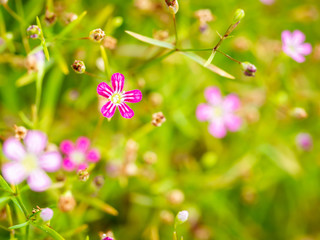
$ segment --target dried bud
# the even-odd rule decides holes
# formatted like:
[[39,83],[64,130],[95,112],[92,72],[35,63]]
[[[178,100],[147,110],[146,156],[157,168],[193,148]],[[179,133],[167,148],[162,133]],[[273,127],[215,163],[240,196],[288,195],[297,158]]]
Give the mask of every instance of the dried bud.
[[168,224],[172,224],[174,220],[174,216],[171,212],[166,210],[162,210],[160,213],[160,219],[163,223]]
[[299,133],[296,137],[296,143],[297,147],[303,150],[308,151],[312,149],[313,145],[313,141],[311,135],[308,133]]
[[39,38],[41,33],[41,29],[36,25],[32,25],[28,27],[27,30],[27,34],[29,38],[35,39]]
[[181,224],[187,221],[189,216],[189,215],[188,211],[184,210],[185,211],[180,211],[176,216],[176,221],[175,219],[176,224]]
[[291,115],[295,118],[300,119],[304,119],[308,117],[308,115],[305,109],[298,107],[294,108],[291,112]]
[[157,112],[159,113],[154,113],[152,116],[152,124],[157,127],[160,127],[166,120],[166,118],[164,116],[162,112]]
[[153,151],[149,151],[147,152],[143,155],[143,157],[144,161],[148,164],[153,164],[157,162],[157,157],[156,153],[152,152]]
[[184,200],[184,194],[181,190],[177,189],[170,191],[167,196],[167,199],[170,204],[177,205],[181,204]]
[[96,176],[93,181],[94,186],[98,188],[101,188],[104,184],[105,181],[103,176],[101,175],[97,176]]
[[64,194],[65,195],[60,196],[58,203],[58,208],[63,212],[68,212],[73,210],[76,205],[76,202],[71,192],[69,191]]
[[48,10],[46,10],[45,17],[44,19],[46,23],[48,26],[54,24],[56,22],[57,18],[56,14],[55,13]]
[[45,208],[41,210],[40,217],[41,217],[43,221],[47,221],[51,220],[51,217],[52,219],[54,213],[52,209],[50,208]]
[[15,137],[19,140],[23,140],[25,137],[27,133],[27,129],[26,128],[22,126],[18,126],[14,125],[15,133]]
[[177,13],[179,9],[179,5],[177,0],[165,0],[166,3],[169,9],[170,13],[175,14]]
[[244,18],[245,14],[244,10],[242,9],[237,9],[234,15],[233,22],[234,24],[237,23]]
[[169,32],[165,30],[158,30],[157,32],[156,30],[153,34],[153,38],[157,39],[158,40],[163,41],[167,39],[168,39],[169,35]]
[[88,171],[86,170],[88,169],[83,169],[85,170],[79,170],[77,173],[78,176],[80,181],[86,182],[89,178],[90,175]]
[[79,74],[83,74],[85,72],[86,68],[84,62],[79,60],[75,60],[73,64],[72,65],[73,70],[77,73]]
[[67,25],[74,21],[78,18],[77,14],[73,13],[65,13],[63,16],[63,22]]
[[101,29],[94,29],[96,30],[92,30],[89,35],[89,38],[93,41],[97,42],[101,42],[106,36],[103,30]]
[[244,74],[247,76],[255,76],[255,71],[256,73],[257,69],[255,66],[256,65],[254,65],[249,62],[242,62],[241,64],[243,71],[244,69]]
[[108,49],[113,50],[116,48],[117,44],[117,39],[114,38],[110,36],[107,36],[103,41],[103,43],[102,43],[104,47]]

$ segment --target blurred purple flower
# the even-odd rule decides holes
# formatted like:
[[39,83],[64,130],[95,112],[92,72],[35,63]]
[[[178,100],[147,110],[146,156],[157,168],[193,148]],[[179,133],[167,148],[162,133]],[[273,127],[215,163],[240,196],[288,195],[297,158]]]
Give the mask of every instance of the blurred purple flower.
[[282,38],[282,50],[289,56],[297,62],[301,63],[305,61],[305,55],[309,55],[312,51],[312,47],[310,43],[304,43],[305,39],[305,34],[298,30],[295,30],[292,34],[290,31],[286,30],[284,31],[283,31],[281,36]]
[[208,129],[210,134],[217,138],[222,138],[226,136],[227,130],[234,132],[240,128],[242,124],[242,119],[236,115],[235,111],[239,109],[240,105],[240,101],[238,97],[234,94],[230,94],[223,98],[220,91],[218,87],[208,87],[205,91],[205,96],[208,102],[208,104],[203,103],[197,106],[196,115],[199,121],[207,121],[210,123]]
[[79,170],[83,170],[87,168],[88,167],[88,163],[92,162],[93,163],[98,162],[100,159],[100,154],[98,150],[96,149],[89,149],[90,145],[90,141],[88,138],[84,137],[79,137],[77,140],[75,145],[69,140],[65,140],[61,142],[60,147],[61,151],[65,154],[65,158],[63,160],[63,168],[68,171]]
[[266,5],[271,5],[276,1],[274,0],[261,0],[259,1]]
[[47,221],[51,220],[52,216],[53,218],[53,214],[54,214],[52,209],[50,208],[45,208],[41,210],[40,217],[41,217],[43,221]]
[[51,180],[45,172],[55,172],[60,168],[62,159],[60,153],[56,151],[45,151],[47,143],[47,136],[43,132],[35,130],[29,130],[24,140],[24,146],[20,141],[13,137],[6,140],[3,145],[3,153],[11,162],[4,164],[2,168],[3,177],[11,184],[18,184],[26,179],[31,190],[39,192],[44,191],[49,188],[51,184]]
[[302,149],[306,151],[308,151],[312,149],[313,145],[313,141],[311,135],[308,133],[302,133],[304,132],[300,133],[296,136],[296,143],[297,147]]
[[117,107],[118,107],[121,115],[125,118],[133,118],[134,114],[133,110],[124,102],[128,102],[135,103],[140,102],[142,98],[142,94],[140,90],[123,91],[124,81],[125,79],[123,75],[119,73],[114,73],[111,78],[112,85],[112,89],[107,83],[103,82],[100,83],[97,88],[97,93],[102,96],[110,100],[101,108],[101,112],[103,116],[107,118],[111,118],[114,114]]

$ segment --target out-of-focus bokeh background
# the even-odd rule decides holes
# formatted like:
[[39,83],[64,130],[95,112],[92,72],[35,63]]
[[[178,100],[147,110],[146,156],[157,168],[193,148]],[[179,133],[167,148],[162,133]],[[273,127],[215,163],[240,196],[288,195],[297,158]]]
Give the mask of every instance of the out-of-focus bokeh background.
[[[58,146],[63,139],[75,140],[80,136],[87,136],[100,151],[102,158],[91,171],[88,182],[77,181],[75,172],[67,173],[63,171],[51,175],[58,186],[43,193],[35,193],[26,189],[21,196],[27,208],[52,206],[55,213],[50,225],[66,239],[99,239],[99,233],[113,231],[115,238],[132,240],[149,239],[172,239],[174,215],[182,210],[189,210],[189,221],[178,227],[178,233],[186,239],[251,240],[307,240],[320,239],[320,161],[318,137],[320,133],[319,70],[320,57],[319,2],[315,0],[276,0],[270,6],[255,0],[179,1],[179,10],[176,16],[180,48],[212,48],[219,40],[217,33],[223,34],[232,21],[236,8],[243,8],[246,15],[229,39],[225,40],[220,49],[240,61],[251,61],[258,69],[255,78],[246,78],[238,64],[218,53],[212,62],[236,78],[232,80],[221,77],[188,58],[177,53],[158,61],[153,59],[165,55],[166,50],[141,42],[125,33],[125,29],[169,42],[174,42],[173,21],[164,1],[140,0],[72,0],[68,1],[38,0],[8,0],[8,6],[21,20],[14,19],[4,6],[0,6],[0,133],[2,142],[14,133],[14,124],[31,128],[34,112],[37,73],[30,69],[27,59],[28,53],[40,44],[39,40],[27,39],[25,33],[28,26],[36,23],[36,16],[39,16],[50,54],[50,62],[46,61],[37,128],[47,133],[51,143]],[[109,61],[111,73],[120,72],[126,77],[125,89],[141,89],[143,96],[141,103],[129,104],[135,112],[134,118],[128,120],[121,117],[118,111],[110,122],[100,115],[101,100],[96,93],[97,84],[104,79],[108,83],[99,45],[87,39],[90,31],[98,28],[104,30],[110,41],[103,42]],[[218,86],[224,94],[236,93],[243,103],[239,114],[245,119],[241,130],[218,140],[208,133],[208,123],[200,122],[196,119],[195,112],[198,104],[205,102],[203,91],[210,86]],[[314,49],[304,63],[298,63],[282,52],[281,33],[285,30],[301,30],[306,36],[306,42],[311,43]],[[59,196],[70,189],[78,204],[73,211],[64,214],[57,206]],[[313,139],[313,147],[307,151],[296,145],[296,136],[302,132],[309,133]],[[209,8],[214,18],[204,26],[195,11]],[[95,199],[102,200],[118,210],[119,216],[112,216],[103,211]],[[88,74],[77,74],[70,68],[75,59],[84,61]],[[161,111],[167,120],[159,128],[151,125],[152,115]],[[86,15],[64,35],[58,35],[71,24],[75,13],[79,17],[86,10]],[[57,18],[53,24],[47,24],[44,18],[47,9],[55,13]],[[50,239],[46,234],[31,228],[32,239]],[[14,225],[23,222],[19,211],[14,211]],[[0,239],[9,239],[9,232],[0,227]],[[1,210],[0,225],[7,226],[7,216]],[[204,58],[208,58],[211,52],[196,52]],[[297,111],[298,107],[304,109],[308,116]],[[0,196],[0,208],[4,207]],[[8,161],[2,156],[1,163]]]

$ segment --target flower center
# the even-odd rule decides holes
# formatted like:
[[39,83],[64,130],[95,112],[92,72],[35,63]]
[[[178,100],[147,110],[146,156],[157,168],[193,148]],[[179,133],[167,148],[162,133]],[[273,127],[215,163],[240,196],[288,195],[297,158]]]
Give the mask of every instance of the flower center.
[[85,154],[79,151],[73,151],[70,155],[71,161],[75,163],[80,164],[84,162],[85,160]]
[[117,92],[113,94],[112,95],[110,98],[110,100],[113,104],[118,105],[122,103],[123,101],[122,93],[119,93]]
[[36,156],[32,154],[27,154],[23,160],[21,161],[23,162],[21,162],[24,167],[24,168],[28,173],[33,171],[34,170],[38,168],[38,160],[37,156]]
[[213,117],[223,117],[224,113],[224,111],[222,107],[220,106],[217,106],[213,107]]

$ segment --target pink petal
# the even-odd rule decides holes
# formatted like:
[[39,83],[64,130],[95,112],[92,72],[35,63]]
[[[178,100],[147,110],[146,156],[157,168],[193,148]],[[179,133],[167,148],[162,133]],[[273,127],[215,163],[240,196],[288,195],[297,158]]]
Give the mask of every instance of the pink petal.
[[290,31],[286,30],[282,32],[281,37],[283,45],[286,45],[291,44],[292,40],[292,35]]
[[74,146],[73,143],[69,140],[66,140],[62,141],[60,145],[60,150],[63,151],[61,152],[65,154],[69,154],[74,150]]
[[115,92],[121,92],[123,90],[124,84],[124,75],[123,75],[120,73],[116,73],[112,75],[111,80],[113,88]]
[[312,47],[310,43],[306,43],[299,45],[297,48],[297,52],[303,55],[309,55],[312,51]]
[[29,185],[31,190],[38,192],[41,192],[47,190],[51,185],[51,180],[48,176],[44,171],[40,169],[35,169],[37,170],[32,171],[27,180],[28,184]]
[[97,87],[97,93],[102,96],[108,98],[112,95],[114,91],[113,90],[107,83],[103,82],[101,82]]
[[121,117],[127,118],[128,118],[128,119],[133,117],[134,116],[134,112],[133,111],[127,104],[123,102],[124,103],[122,103],[119,105],[118,106],[120,113],[123,116]]
[[212,112],[212,108],[209,105],[205,104],[199,104],[196,111],[196,116],[199,121],[205,121],[209,120],[210,117]]
[[238,96],[234,94],[230,94],[226,96],[223,101],[223,106],[225,110],[230,111],[234,111],[238,109],[239,109],[239,108],[241,104]]
[[78,166],[78,170],[84,170],[88,168],[88,164],[87,163],[83,163]]
[[124,99],[122,99],[126,102],[130,102],[135,103],[140,102],[142,98],[142,94],[140,90],[131,90],[126,92],[122,95]]
[[302,55],[298,53],[291,53],[293,54],[289,55],[292,59],[299,63],[301,63],[305,61],[305,57]]
[[41,168],[48,172],[54,172],[60,169],[62,161],[62,158],[59,152],[55,151],[51,151],[53,152],[47,152],[41,155],[39,162]]
[[96,149],[91,149],[87,154],[86,158],[88,162],[98,162],[100,159],[100,154],[98,150]]
[[224,124],[223,119],[219,118],[214,120],[209,124],[209,128],[208,129],[210,134],[217,138],[221,138],[225,137],[225,136],[227,132],[226,128]]
[[2,170],[2,174],[5,180],[9,182],[11,184],[18,184],[22,182],[27,176],[27,174],[23,165],[19,162],[11,162],[3,165]]
[[79,137],[76,142],[76,146],[77,150],[78,150],[82,152],[86,152],[88,149],[90,145],[90,140],[86,137]]
[[104,117],[108,118],[112,118],[114,114],[116,109],[116,105],[114,104],[110,101],[108,102],[104,105],[103,106],[101,109],[101,112]]
[[76,166],[77,165],[68,158],[65,158],[63,161],[63,168],[67,171],[71,171],[75,170]]
[[242,119],[240,117],[233,114],[228,114],[230,115],[225,116],[225,123],[226,127],[230,130],[228,131],[234,132],[239,130],[239,129],[242,125]]
[[39,154],[43,152],[47,144],[47,136],[43,132],[36,130],[31,130],[29,131],[28,131],[26,136],[24,140],[24,142],[27,148],[28,152]]
[[24,147],[20,141],[13,137],[10,137],[4,142],[3,147],[3,152],[6,157],[11,160],[15,161],[19,161],[23,159],[26,153]]
[[215,87],[208,87],[207,89],[206,87],[205,93],[204,93],[207,100],[210,104],[215,105],[219,104],[222,100],[222,98],[221,93],[219,88]]
[[298,30],[295,30],[292,35],[292,40],[294,45],[298,45],[304,42],[305,40],[305,34]]

